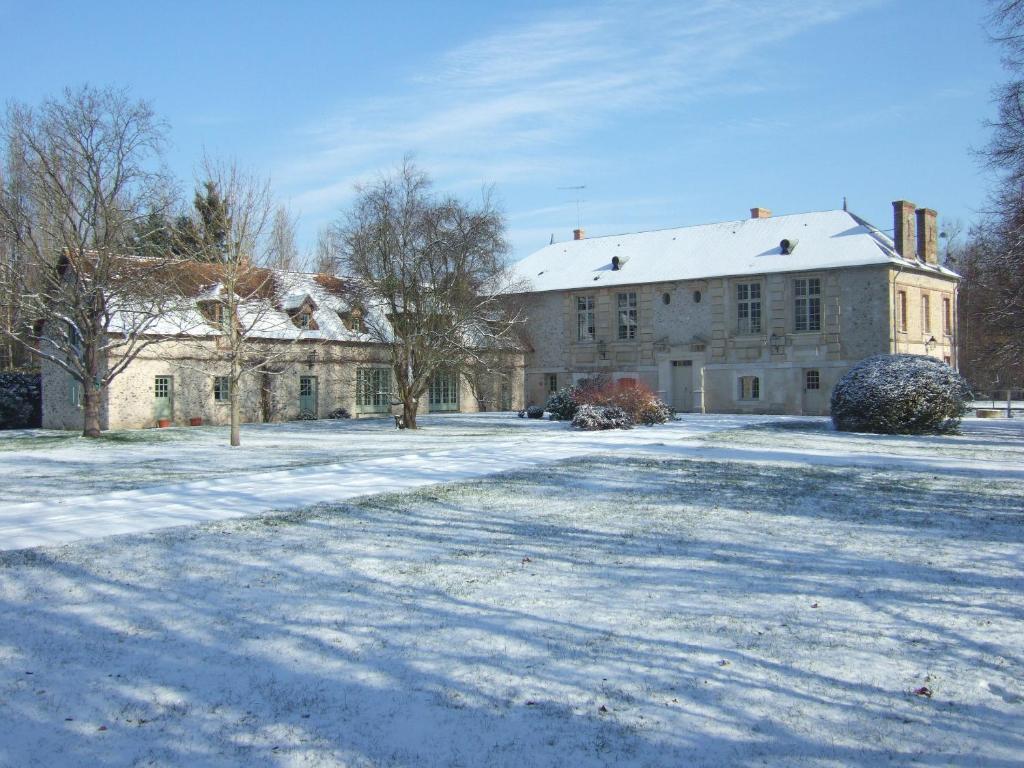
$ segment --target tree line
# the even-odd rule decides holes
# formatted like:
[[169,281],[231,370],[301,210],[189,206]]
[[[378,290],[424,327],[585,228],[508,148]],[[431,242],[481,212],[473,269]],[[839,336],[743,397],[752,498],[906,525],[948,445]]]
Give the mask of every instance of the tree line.
[[989,20],[992,39],[1002,49],[1004,66],[1010,78],[994,90],[998,116],[989,123],[991,134],[988,145],[979,153],[982,160],[994,174],[995,182],[987,210],[981,221],[970,230],[964,242],[951,251],[949,262],[962,276],[959,297],[959,340],[961,368],[977,391],[990,391],[1024,387],[1024,334],[1021,329],[1024,318],[1024,0],[994,0]]
[[36,106],[12,103],[3,116],[0,154],[0,369],[26,367],[41,359],[64,370],[81,389],[85,436],[100,436],[102,394],[144,349],[188,330],[166,325],[196,298],[175,281],[198,270],[181,269],[183,264],[209,265],[206,273],[219,287],[214,325],[221,336],[215,363],[229,373],[232,445],[239,444],[239,385],[244,376],[280,371],[252,332],[267,325],[258,307],[265,307],[272,270],[314,269],[344,275],[351,304],[361,315],[361,332],[388,350],[406,425],[415,428],[417,404],[435,374],[447,370],[471,379],[515,346],[519,317],[506,301],[511,289],[503,217],[487,189],[477,205],[436,193],[429,178],[407,158],[395,172],[358,189],[352,209],[319,233],[315,252],[302,261],[295,243],[295,217],[274,201],[269,182],[247,173],[232,163],[205,157],[191,201],[185,203],[162,159],[169,129],[149,104],[120,89],[75,87]]

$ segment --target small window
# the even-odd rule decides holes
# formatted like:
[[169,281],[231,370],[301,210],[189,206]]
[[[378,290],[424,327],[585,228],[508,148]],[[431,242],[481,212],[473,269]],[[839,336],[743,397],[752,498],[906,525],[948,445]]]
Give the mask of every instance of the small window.
[[702,294],[700,290],[693,290],[693,303],[700,303],[702,299]]
[[230,399],[230,384],[228,376],[216,376],[214,379],[213,389],[214,395],[214,401],[220,403],[228,402]]
[[170,376],[156,376],[154,382],[154,393],[156,398],[161,399],[168,399],[170,395]]
[[921,310],[922,332],[927,335],[931,333],[930,295],[924,292],[921,297]]
[[547,391],[550,393],[554,393],[558,391],[558,377],[557,373],[551,373],[546,375],[547,383]]
[[72,381],[70,384],[69,396],[70,404],[75,407],[81,408],[83,403],[82,386],[81,382],[77,381]]
[[346,329],[358,333],[366,333],[366,328],[361,310],[354,309],[348,312],[338,312],[339,316],[343,323]]
[[943,333],[948,336],[952,334],[952,306],[951,299],[947,297],[943,297]]
[[898,330],[906,334],[908,326],[908,317],[907,296],[906,291],[899,291],[897,297],[898,325]]
[[663,304],[668,305],[671,303],[671,294],[668,292],[664,292],[662,295]]
[[760,397],[760,390],[759,377],[755,376],[745,376],[738,379],[738,398],[741,400],[758,400]]
[[805,390],[820,390],[820,374],[818,370],[807,370],[805,373]]

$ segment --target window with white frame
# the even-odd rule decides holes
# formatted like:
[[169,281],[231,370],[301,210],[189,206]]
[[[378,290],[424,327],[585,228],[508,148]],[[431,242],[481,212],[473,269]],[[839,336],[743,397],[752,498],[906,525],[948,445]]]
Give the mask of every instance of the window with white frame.
[[546,374],[547,390],[550,394],[558,391],[558,377],[557,373],[550,373]]
[[930,304],[930,296],[926,293],[922,293],[921,300],[921,310],[922,332],[924,334],[931,334]]
[[576,296],[576,302],[577,324],[577,341],[592,341],[595,336],[594,296]]
[[82,383],[76,380],[70,381],[69,398],[70,404],[75,407],[82,408],[83,402]]
[[756,400],[760,399],[760,386],[759,377],[755,376],[744,376],[738,378],[738,399],[743,400]]
[[805,389],[809,391],[820,389],[820,372],[815,369],[805,371]]
[[798,278],[794,280],[795,318],[794,331],[799,332],[821,331],[821,287],[819,278]]
[[391,398],[391,369],[382,367],[358,368],[356,372],[356,404],[359,409],[365,411],[383,411],[390,408]]
[[637,323],[638,319],[637,308],[637,296],[635,292],[617,293],[618,325],[618,340],[634,340],[637,336]]
[[214,401],[218,403],[224,403],[230,401],[230,382],[228,376],[214,376],[213,387]]
[[741,334],[761,333],[761,283],[741,283],[736,285],[737,328],[737,332]]
[[456,374],[451,372],[438,372],[431,380],[429,388],[429,403],[431,410],[458,410],[458,379]]
[[952,334],[952,306],[951,299],[947,297],[943,297],[943,333],[948,336]]

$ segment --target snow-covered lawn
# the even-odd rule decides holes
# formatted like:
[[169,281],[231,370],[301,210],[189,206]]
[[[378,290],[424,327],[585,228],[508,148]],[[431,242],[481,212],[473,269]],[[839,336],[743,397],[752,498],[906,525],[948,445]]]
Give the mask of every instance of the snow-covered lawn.
[[[580,436],[559,425],[488,417],[440,417],[414,438],[453,469],[519,449],[538,458],[513,473],[259,516],[0,554],[0,765],[439,765],[1019,765],[1024,749],[1024,438],[1021,421],[968,420],[961,436],[920,439],[835,434],[820,420],[696,416],[668,427]],[[164,445],[169,463],[196,466],[229,452],[184,431],[181,441],[93,449],[94,471],[131,485],[135,453]],[[411,460],[404,434],[362,426],[325,428],[322,473],[342,472],[331,452],[373,450],[400,465]],[[0,452],[0,458],[71,451],[85,464],[88,451],[69,447]],[[12,474],[12,497],[25,502],[37,481]],[[280,456],[250,469],[276,469],[301,482]],[[82,477],[63,498],[72,499],[97,488]],[[267,444],[287,438],[268,428]]]

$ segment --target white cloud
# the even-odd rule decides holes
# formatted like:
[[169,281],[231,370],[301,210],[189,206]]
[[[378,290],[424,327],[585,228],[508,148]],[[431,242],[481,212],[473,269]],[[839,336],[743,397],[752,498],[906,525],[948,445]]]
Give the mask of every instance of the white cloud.
[[635,1],[557,12],[455,48],[390,92],[370,101],[338,105],[338,116],[307,127],[299,142],[305,149],[274,174],[307,217],[327,216],[351,195],[352,181],[391,167],[410,150],[446,188],[475,185],[485,180],[505,185],[544,169],[564,180],[574,165],[594,160],[577,156],[579,140],[588,132],[620,120],[639,120],[663,111],[679,110],[714,94],[762,87],[760,58],[767,46],[793,37],[817,25],[831,23],[863,7],[869,0],[839,4],[831,0],[774,0],[770,3],[717,0],[659,3]]

